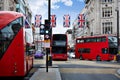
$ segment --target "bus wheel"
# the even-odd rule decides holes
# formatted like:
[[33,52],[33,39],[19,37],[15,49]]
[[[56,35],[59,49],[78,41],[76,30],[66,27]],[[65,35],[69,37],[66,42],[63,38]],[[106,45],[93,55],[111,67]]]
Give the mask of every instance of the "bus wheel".
[[81,55],[79,59],[82,60],[83,60],[83,57]]
[[101,57],[99,56],[97,56],[96,59],[97,61],[101,61]]

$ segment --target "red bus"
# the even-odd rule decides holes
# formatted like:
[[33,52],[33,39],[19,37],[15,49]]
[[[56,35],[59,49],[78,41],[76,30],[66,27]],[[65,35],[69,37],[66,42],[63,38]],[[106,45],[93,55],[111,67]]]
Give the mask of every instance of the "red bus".
[[27,40],[26,42],[26,40],[28,36],[26,36],[28,32],[25,31],[25,19],[23,14],[11,11],[0,11],[0,77],[13,77],[17,76],[20,77],[24,77],[32,67],[33,65],[33,58],[32,53],[29,53],[30,47],[31,42],[30,44]]
[[95,60],[99,61],[102,60],[112,60],[114,59],[114,55],[117,54],[117,37],[113,36],[105,35],[101,36],[103,35],[99,36],[93,36],[78,38],[76,40],[75,50],[75,54],[76,58],[82,59]]
[[55,60],[67,60],[67,44],[68,46],[67,35],[65,34],[53,34],[51,42],[51,49],[52,59]]

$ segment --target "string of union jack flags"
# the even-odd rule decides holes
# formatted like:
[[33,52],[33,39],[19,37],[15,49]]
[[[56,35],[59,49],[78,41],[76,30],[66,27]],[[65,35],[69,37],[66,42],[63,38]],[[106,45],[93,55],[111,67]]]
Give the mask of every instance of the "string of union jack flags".
[[[79,14],[77,18],[77,22],[79,27],[82,28],[85,26],[85,18],[84,14]],[[70,25],[70,15],[68,14],[66,15],[64,15],[63,18],[63,27],[68,27],[69,29]],[[35,27],[40,27],[42,19],[42,15],[35,15]],[[56,28],[56,15],[51,15],[51,19],[50,23],[51,21],[50,26],[54,28],[55,26]]]

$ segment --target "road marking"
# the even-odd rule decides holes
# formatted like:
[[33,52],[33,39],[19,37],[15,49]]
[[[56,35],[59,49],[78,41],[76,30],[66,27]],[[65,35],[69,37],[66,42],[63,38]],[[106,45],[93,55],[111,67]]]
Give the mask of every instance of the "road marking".
[[80,73],[93,74],[115,74],[116,73],[116,69],[106,69],[92,68],[60,68],[60,72],[63,73]]
[[120,74],[119,76],[116,72],[115,76],[119,78],[120,78]]

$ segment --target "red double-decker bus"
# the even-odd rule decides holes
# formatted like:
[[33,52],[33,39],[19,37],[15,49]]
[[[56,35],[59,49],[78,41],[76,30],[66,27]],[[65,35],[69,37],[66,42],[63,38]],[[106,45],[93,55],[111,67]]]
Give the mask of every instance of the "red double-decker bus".
[[29,36],[27,34],[30,32],[26,32],[25,27],[25,19],[23,14],[11,11],[0,11],[0,77],[12,77],[16,76],[20,77],[24,77],[31,68],[32,68],[33,64],[33,58],[32,53],[29,52],[31,46],[31,42],[30,44],[29,41],[25,40],[28,39]]
[[55,60],[67,60],[67,44],[68,46],[67,35],[65,34],[53,34],[51,42],[51,49],[52,59]]
[[114,55],[117,54],[117,37],[108,35],[102,35],[100,36],[93,36],[78,38],[76,40],[75,50],[75,54],[76,58],[82,59],[95,60],[99,61],[102,60],[112,60],[114,59]]

